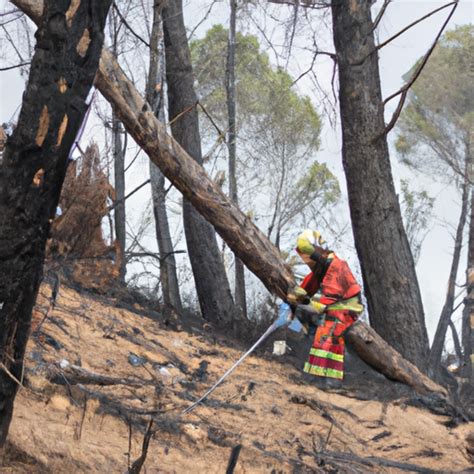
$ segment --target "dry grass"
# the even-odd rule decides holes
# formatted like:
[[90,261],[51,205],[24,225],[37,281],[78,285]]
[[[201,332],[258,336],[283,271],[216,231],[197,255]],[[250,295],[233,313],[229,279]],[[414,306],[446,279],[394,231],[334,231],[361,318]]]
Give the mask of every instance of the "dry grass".
[[[151,412],[155,414],[157,432],[151,441],[145,467],[147,473],[224,473],[233,445],[243,444],[235,473],[317,472],[337,464],[341,472],[398,472],[392,468],[337,462],[321,454],[322,450],[352,454],[362,457],[374,456],[400,462],[407,462],[443,472],[463,471],[471,466],[465,455],[465,436],[474,428],[472,424],[450,429],[443,425],[446,418],[397,402],[364,401],[338,393],[329,393],[303,381],[299,370],[273,358],[252,356],[213,394],[208,402],[186,417],[181,415],[182,410],[201,394],[240,356],[242,348],[231,347],[223,338],[214,338],[197,324],[193,332],[169,330],[159,322],[114,306],[112,302],[89,297],[62,286],[55,309],[42,326],[43,336],[32,338],[27,349],[26,372],[26,388],[19,391],[9,440],[11,444],[4,472],[125,472],[129,463],[140,455],[144,431]],[[139,387],[52,384],[47,379],[50,364],[57,364],[63,359],[96,373],[123,378],[138,377],[148,382]],[[35,318],[40,319],[50,288],[42,286]],[[134,367],[128,361],[132,353],[144,359],[143,366]],[[291,401],[295,396],[316,400],[319,404],[298,404]],[[331,417],[324,412],[329,407]]]

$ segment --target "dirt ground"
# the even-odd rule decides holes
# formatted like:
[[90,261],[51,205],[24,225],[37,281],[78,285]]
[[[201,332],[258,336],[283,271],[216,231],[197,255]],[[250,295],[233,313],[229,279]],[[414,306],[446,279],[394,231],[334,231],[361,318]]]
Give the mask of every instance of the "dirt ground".
[[[17,397],[4,466],[0,468],[0,473],[116,473],[123,473],[141,454],[144,434],[150,418],[154,417],[153,434],[142,473],[226,473],[232,449],[241,446],[234,473],[376,472],[468,472],[472,466],[466,450],[466,436],[474,430],[473,422],[451,427],[450,419],[410,405],[402,390],[389,399],[375,400],[357,394],[371,384],[373,394],[392,383],[382,377],[349,376],[346,388],[329,390],[317,386],[315,376],[309,379],[299,370],[298,355],[283,358],[271,355],[271,343],[256,356],[251,356],[204,404],[187,416],[181,413],[236,361],[246,346],[212,335],[207,325],[199,322],[185,330],[178,325],[145,316],[143,308],[124,309],[115,306],[115,302],[61,287],[56,305],[29,342],[23,384]],[[69,376],[72,365],[103,376],[113,385],[103,386]],[[43,284],[32,326],[37,329],[48,305],[49,287]]]

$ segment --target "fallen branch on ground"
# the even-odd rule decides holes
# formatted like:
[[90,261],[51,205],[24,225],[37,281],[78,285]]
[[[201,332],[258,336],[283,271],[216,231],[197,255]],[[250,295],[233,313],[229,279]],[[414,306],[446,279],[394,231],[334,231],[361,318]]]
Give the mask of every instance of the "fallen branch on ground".
[[373,456],[367,457],[360,457],[354,454],[348,453],[342,453],[330,451],[326,451],[318,453],[318,457],[346,464],[359,464],[375,468],[378,466],[389,467],[404,471],[421,473],[426,474],[433,474],[440,473],[443,471],[438,471],[413,464],[394,461],[391,460]]
[[330,412],[338,410],[342,411],[352,417],[356,417],[353,413],[348,410],[342,409],[334,405],[325,403],[315,399],[310,399],[299,395],[295,395],[290,398],[290,402],[297,404],[305,405],[312,409],[318,413],[324,418],[346,435],[357,440],[360,444],[366,444],[366,442],[358,437],[353,433],[336,420]]
[[136,378],[127,378],[115,377],[99,374],[71,364],[63,368],[56,365],[50,366],[47,377],[50,382],[57,384],[66,385],[64,384],[73,385],[81,384],[90,385],[108,386],[115,385],[125,385],[139,387],[146,385],[154,384],[155,381]]

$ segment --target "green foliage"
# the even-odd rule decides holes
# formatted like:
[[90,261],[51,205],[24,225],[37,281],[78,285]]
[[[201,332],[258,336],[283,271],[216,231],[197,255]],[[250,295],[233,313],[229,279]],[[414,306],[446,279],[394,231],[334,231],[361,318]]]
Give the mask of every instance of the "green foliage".
[[[281,69],[274,69],[270,64],[267,54],[261,52],[258,40],[255,36],[236,33],[236,92],[238,129],[253,129],[257,131],[264,127],[277,127],[281,142],[291,139],[296,131],[299,143],[317,148],[321,124],[319,116],[308,97],[299,95],[291,88],[293,80],[289,74]],[[228,31],[221,25],[214,25],[203,39],[193,41],[190,45],[193,67],[198,83],[198,91],[202,102],[221,128],[226,128],[227,121],[225,80],[226,66],[227,38]]]
[[403,215],[407,235],[410,245],[415,263],[418,261],[422,244],[429,230],[429,226],[431,219],[434,202],[434,199],[425,191],[414,191],[410,190],[407,180],[402,180],[401,183]]
[[298,182],[295,187],[295,191],[306,193],[310,195],[321,194],[323,201],[327,204],[335,204],[340,197],[340,189],[338,181],[324,163],[323,164],[316,162],[311,165],[306,173]]
[[[205,37],[191,42],[190,47],[194,73],[198,82],[198,91],[202,101],[211,115],[218,121],[221,127],[225,127],[227,119],[226,108],[226,92],[225,87],[228,31],[221,25],[215,25],[207,32]],[[265,104],[258,100],[260,91],[261,80],[265,80],[266,75],[272,72],[268,56],[260,52],[257,37],[236,33],[236,95],[238,99],[238,104],[246,113],[257,114],[263,112]]]
[[[237,140],[239,168],[239,200],[241,205],[249,207],[255,219],[268,226],[268,235],[278,244],[286,229],[298,220],[308,208],[322,209],[336,202],[340,195],[339,184],[326,165],[318,163],[314,156],[319,147],[319,137],[321,129],[321,120],[309,97],[298,94],[293,87],[293,79],[284,69],[272,67],[267,54],[261,51],[258,40],[255,36],[236,33],[236,59],[235,72],[236,80]],[[216,25],[209,30],[204,38],[191,43],[191,53],[200,99],[222,131],[227,129],[226,84],[226,63],[228,32],[222,25]],[[211,141],[216,139],[214,129],[203,119],[203,129],[206,137]]]
[[[469,135],[474,125],[474,98],[471,73],[474,29],[474,25],[464,25],[446,33],[442,38],[421,74],[412,87],[408,99],[408,103],[398,123],[399,135],[395,143],[397,151],[404,161],[415,167],[436,173],[438,177],[442,175],[452,180],[453,176],[461,179],[464,174],[469,141]],[[411,77],[416,65],[405,76],[406,81]]]

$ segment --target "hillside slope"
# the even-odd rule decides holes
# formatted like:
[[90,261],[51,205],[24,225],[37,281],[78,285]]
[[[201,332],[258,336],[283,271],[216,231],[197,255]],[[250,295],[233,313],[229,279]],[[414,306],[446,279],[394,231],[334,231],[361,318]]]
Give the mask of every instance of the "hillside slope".
[[[9,439],[7,463],[0,471],[4,473],[86,472],[121,473],[141,454],[143,437],[149,418],[153,415],[155,433],[151,441],[143,471],[149,473],[225,473],[233,446],[242,445],[235,473],[343,472],[465,472],[471,467],[466,450],[466,437],[474,428],[472,423],[449,428],[449,419],[410,405],[406,396],[383,401],[361,399],[353,389],[326,391],[316,387],[313,378],[307,381],[292,359],[272,356],[268,347],[258,356],[251,356],[211,397],[209,401],[189,415],[180,414],[227,369],[246,347],[212,335],[206,325],[199,321],[185,330],[175,323],[169,324],[154,313],[149,318],[141,307],[126,309],[115,306],[115,302],[61,287],[56,305],[29,342],[23,384],[18,395]],[[43,284],[32,326],[38,328],[48,305],[49,287]],[[91,373],[105,377],[99,380],[86,380]],[[381,379],[380,387],[392,383]],[[361,387],[370,382],[358,380]],[[99,381],[113,385],[98,386]]]

